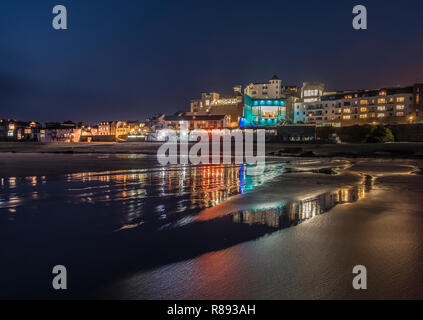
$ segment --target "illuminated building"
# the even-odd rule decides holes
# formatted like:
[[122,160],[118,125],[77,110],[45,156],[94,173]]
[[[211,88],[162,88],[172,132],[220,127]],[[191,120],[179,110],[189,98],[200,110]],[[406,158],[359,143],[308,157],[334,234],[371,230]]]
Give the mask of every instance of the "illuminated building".
[[319,101],[321,96],[323,95],[324,90],[325,86],[323,83],[315,82],[304,82],[302,87],[301,90],[301,98],[302,98],[304,102],[310,102]]
[[223,129],[228,128],[229,121],[229,117],[225,115],[175,115],[173,116],[166,116],[164,119],[165,125],[165,129],[169,129],[178,130],[182,128],[184,123],[186,123],[188,130],[203,129]]
[[340,91],[332,93],[323,93],[318,101],[299,101],[294,104],[294,123],[308,123],[315,124],[319,126],[346,126],[369,123],[374,124],[394,124],[409,123],[417,121],[422,115],[418,113],[421,107],[420,97],[423,86],[422,84],[417,84],[413,86],[381,89],[375,90]]
[[70,143],[79,142],[80,140],[82,129],[76,124],[70,121],[60,123],[46,123],[45,128],[41,129],[38,135],[38,142],[65,142]]
[[237,86],[233,88],[233,94],[225,98],[221,98],[220,93],[202,93],[201,99],[191,100],[191,112],[186,115],[216,115],[227,116],[228,122],[227,127],[231,128],[235,128],[239,126],[239,122],[242,115],[243,109],[243,96],[241,91],[242,87],[241,86]]
[[1,119],[0,122],[0,140],[5,141],[37,141],[37,136],[42,125],[34,121],[21,121]]
[[252,83],[247,86],[244,90],[244,94],[248,95],[253,99],[278,99],[282,98],[282,90],[281,81],[275,74],[269,81],[268,83]]
[[244,108],[243,117],[240,122],[240,127],[274,127],[291,121],[292,117],[293,104],[299,97],[300,91],[298,86],[282,86],[282,81],[275,74],[269,81],[268,83],[250,83],[244,90]]
[[282,123],[286,120],[286,99],[254,99],[248,95],[244,95],[244,112],[243,117],[240,122],[240,127],[263,127],[276,126]]

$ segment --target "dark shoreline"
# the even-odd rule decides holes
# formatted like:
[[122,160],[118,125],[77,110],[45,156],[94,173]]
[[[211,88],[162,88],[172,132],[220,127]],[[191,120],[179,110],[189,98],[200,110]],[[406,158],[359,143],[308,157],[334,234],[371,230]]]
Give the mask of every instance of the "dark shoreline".
[[[266,155],[299,156],[308,157],[312,156],[323,157],[390,157],[423,158],[423,142],[406,142],[384,143],[352,144],[335,144],[315,143],[311,144],[297,143],[266,142]],[[98,143],[49,143],[27,142],[0,142],[0,154],[5,153],[24,153],[69,154],[136,154],[155,155],[162,142],[128,142],[110,143],[106,142]]]

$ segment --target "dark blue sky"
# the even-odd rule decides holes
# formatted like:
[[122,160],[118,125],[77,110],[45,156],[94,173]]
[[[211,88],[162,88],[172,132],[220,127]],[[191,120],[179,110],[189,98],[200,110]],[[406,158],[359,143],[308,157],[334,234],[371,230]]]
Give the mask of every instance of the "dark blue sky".
[[[60,0],[1,0],[0,5],[0,118],[12,118],[45,121],[61,120],[90,121],[117,119],[141,119],[159,112],[172,113],[178,110],[189,108],[189,100],[207,91],[230,93],[232,85],[268,80],[274,74],[278,74],[284,84],[300,84],[304,81],[325,81],[329,90],[369,88],[411,84],[418,81],[423,82],[423,0],[386,1],[381,0],[361,1],[336,0],[330,1],[247,1],[220,1]],[[368,8],[368,31],[355,31],[352,27],[352,7],[362,3]],[[66,5],[68,12],[68,30],[58,32],[52,28],[52,8],[58,4]]]

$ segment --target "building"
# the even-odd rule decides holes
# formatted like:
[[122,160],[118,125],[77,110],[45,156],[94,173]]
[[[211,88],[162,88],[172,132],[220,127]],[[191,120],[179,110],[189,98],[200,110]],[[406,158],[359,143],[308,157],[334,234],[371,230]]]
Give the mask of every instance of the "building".
[[231,95],[225,98],[221,98],[220,93],[202,93],[201,99],[191,100],[190,106],[191,112],[187,115],[218,115],[227,116],[228,120],[228,127],[233,128],[239,127],[239,122],[242,116],[243,110],[243,101],[242,86],[235,86]]
[[149,128],[150,132],[154,133],[164,128],[165,126],[164,119],[166,115],[164,114],[159,114],[149,118],[147,118],[145,122],[145,125]]
[[283,93],[282,92],[281,80],[275,74],[269,81],[268,83],[252,83],[247,86],[244,90],[244,94],[249,96],[253,99],[278,99],[282,98]]
[[229,127],[229,117],[225,115],[175,115],[171,116],[166,116],[164,120],[165,124],[165,129],[179,130],[183,127],[184,123],[189,130],[202,129],[208,130],[213,129],[224,129]]
[[301,90],[301,99],[305,102],[309,102],[320,101],[321,96],[323,95],[325,86],[323,83],[315,82],[304,82],[302,87]]
[[244,95],[244,112],[243,117],[240,122],[240,127],[269,127],[280,125],[285,123],[286,119],[287,110],[286,103],[286,99],[257,99],[253,98],[248,95]]
[[116,131],[117,121],[106,121],[98,124],[98,135],[103,136],[116,136]]
[[320,100],[306,101],[299,101],[294,104],[294,123],[311,123],[321,126],[346,126],[369,123],[374,124],[391,124],[412,123],[421,120],[421,99],[423,84],[417,84],[413,86],[392,88],[387,88],[375,90],[342,91],[334,93],[325,93],[318,98]]
[[243,117],[240,124],[241,127],[267,127],[278,126],[282,124],[290,123],[293,116],[294,103],[300,99],[301,91],[298,86],[294,86],[282,85],[282,81],[275,74],[269,81],[268,83],[250,83],[244,90],[244,108]]
[[41,124],[34,121],[21,121],[1,119],[0,122],[0,140],[5,141],[37,141],[38,137],[38,132],[39,134],[41,128]]
[[41,142],[68,142],[66,143],[80,142],[82,130],[78,125],[70,121],[60,123],[46,123],[45,128],[41,129],[38,135],[38,141]]

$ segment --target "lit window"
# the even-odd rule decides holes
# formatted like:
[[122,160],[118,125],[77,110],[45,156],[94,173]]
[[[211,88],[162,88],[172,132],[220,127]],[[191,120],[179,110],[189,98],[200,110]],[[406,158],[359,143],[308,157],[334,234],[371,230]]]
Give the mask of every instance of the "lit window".
[[349,115],[345,115],[344,114],[343,119],[349,119],[352,117]]
[[360,112],[367,112],[367,107],[361,107],[360,110]]
[[367,118],[367,114],[361,114],[360,117],[362,119]]
[[385,106],[378,106],[377,109],[379,111],[385,111],[386,107],[385,109]]
[[344,113],[351,113],[351,109],[350,108],[346,108],[342,111],[344,111]]
[[386,115],[384,113],[380,113],[376,116],[379,117],[383,117]]
[[403,97],[397,97],[396,101],[399,102],[404,102],[405,100],[405,98]]
[[396,108],[398,110],[404,110],[405,106],[403,105],[397,105]]
[[386,103],[386,99],[384,98],[380,98],[378,99],[378,103],[382,104],[380,103]]
[[367,105],[368,104],[368,100],[360,100],[360,104],[364,105],[365,103]]
[[398,112],[397,111],[396,116],[404,116],[404,112]]

